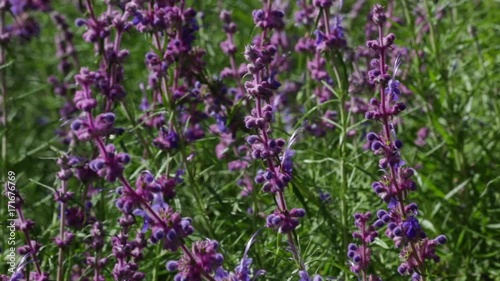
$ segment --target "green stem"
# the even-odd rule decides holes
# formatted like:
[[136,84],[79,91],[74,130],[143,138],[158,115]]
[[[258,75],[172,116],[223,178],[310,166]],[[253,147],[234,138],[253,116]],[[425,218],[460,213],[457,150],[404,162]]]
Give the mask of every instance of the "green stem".
[[346,94],[343,85],[336,63],[333,63],[333,69],[339,88],[338,96],[339,98],[339,107],[341,131],[339,138],[340,162],[341,190],[340,194],[341,206],[342,234],[342,249],[345,250],[347,249],[348,239],[348,228],[347,230],[348,220],[347,200],[346,196],[348,187],[347,180],[346,160],[347,156],[346,146],[347,132],[347,114],[345,110]]
[[[150,280],[157,280],[157,271],[159,258],[155,258],[153,261],[153,268],[152,279]],[[161,243],[159,243],[156,248],[156,257],[158,257],[160,256],[162,248],[161,247]]]
[[[62,241],[64,242],[65,238],[65,222],[66,216],[65,207],[66,203],[63,199],[60,204],[60,216],[59,235]],[[63,265],[64,261],[64,247],[59,246],[59,249],[58,253],[57,274],[57,281],[63,281],[64,275]],[[65,196],[64,195],[66,191],[67,184],[67,180],[62,180],[61,185],[61,195]]]

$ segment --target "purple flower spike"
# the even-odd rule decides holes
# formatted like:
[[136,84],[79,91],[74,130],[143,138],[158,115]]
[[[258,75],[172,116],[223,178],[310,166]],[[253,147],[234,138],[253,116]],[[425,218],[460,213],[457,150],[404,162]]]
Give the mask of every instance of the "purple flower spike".
[[[387,53],[393,46],[396,36],[391,33],[383,37],[384,25],[387,19],[384,9],[381,5],[375,5],[370,15],[379,32],[379,40],[368,40],[366,46],[377,53],[378,57],[370,62],[371,70],[367,72],[370,83],[377,85],[380,92],[379,97],[370,100],[370,109],[366,113],[366,118],[378,121],[383,125],[382,133],[371,132],[367,134],[367,147],[371,148],[375,155],[380,155],[379,167],[385,171],[380,180],[373,183],[372,188],[381,199],[388,204],[388,211],[380,209],[377,213],[377,219],[370,227],[366,225],[367,215],[355,215],[356,225],[361,231],[353,233],[354,237],[362,240],[363,244],[356,251],[353,247],[349,248],[348,255],[353,261],[351,270],[356,273],[362,272],[365,277],[370,253],[366,247],[376,236],[375,228],[381,228],[387,225],[385,235],[392,239],[396,247],[401,249],[400,258],[403,261],[397,270],[402,275],[412,275],[412,280],[421,280],[421,275],[426,267],[425,264],[428,259],[438,262],[439,258],[435,252],[435,246],[446,243],[446,237],[442,235],[433,240],[429,239],[421,227],[417,218],[418,212],[418,204],[406,202],[410,193],[417,190],[416,182],[412,178],[416,172],[411,168],[405,166],[406,162],[402,159],[401,152],[403,142],[397,139],[394,118],[406,109],[406,105],[398,101],[401,96],[402,90],[400,82],[395,79],[400,64],[399,55],[395,62],[392,78],[388,73],[389,67],[386,63]],[[424,145],[428,132],[423,128],[419,133],[416,145]]]

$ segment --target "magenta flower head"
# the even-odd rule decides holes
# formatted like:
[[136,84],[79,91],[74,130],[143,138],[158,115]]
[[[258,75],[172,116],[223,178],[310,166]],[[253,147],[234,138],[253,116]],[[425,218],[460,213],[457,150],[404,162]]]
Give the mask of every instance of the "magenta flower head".
[[157,147],[163,150],[167,150],[174,149],[178,148],[180,140],[179,136],[176,132],[172,130],[168,130],[164,128],[161,128],[158,137],[154,139],[153,144]]
[[[144,222],[142,230],[144,234],[149,228],[152,233],[149,240],[153,243],[162,243],[163,248],[170,250],[175,252],[182,245],[182,240],[193,233],[194,231],[191,218],[185,217],[184,218],[177,212],[176,212],[165,203],[160,194],[155,194],[152,200],[154,202],[151,206],[151,209],[147,208],[143,209],[138,208],[133,211],[134,216],[143,217]],[[159,185],[154,188],[158,188],[157,193],[161,192],[161,186],[153,181],[145,185]],[[137,189],[135,194],[139,196],[143,196],[148,193],[144,193],[143,190]],[[149,199],[149,194],[145,196]]]
[[213,240],[196,241],[192,246],[192,249],[190,254],[185,253],[178,261],[169,261],[166,265],[168,271],[178,271],[174,278],[175,281],[192,280],[202,280],[202,277],[208,274],[210,275],[220,269],[224,260],[223,255],[217,252],[219,245],[217,241]]
[[86,30],[83,35],[83,39],[88,42],[93,43],[97,42],[99,39],[103,39],[109,36],[110,32],[109,28],[104,20],[92,18],[88,19],[80,19],[75,20],[75,24],[79,27],[85,26]]
[[305,213],[304,209],[300,208],[295,208],[287,212],[281,212],[277,210],[272,214],[269,215],[266,219],[266,226],[272,228],[277,229],[279,233],[287,233],[294,230],[299,224],[299,218],[304,217]]
[[98,157],[90,162],[89,166],[92,171],[96,172],[98,176],[105,178],[106,181],[113,182],[119,177],[123,175],[124,166],[130,162],[130,156],[125,153],[116,153],[116,150],[113,144],[108,144]]

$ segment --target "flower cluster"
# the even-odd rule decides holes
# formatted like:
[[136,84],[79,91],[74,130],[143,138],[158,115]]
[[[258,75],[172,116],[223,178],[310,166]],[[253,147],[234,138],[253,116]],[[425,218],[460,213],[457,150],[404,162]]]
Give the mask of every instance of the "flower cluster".
[[21,43],[26,42],[39,35],[40,33],[40,25],[34,16],[34,12],[48,12],[51,10],[50,1],[33,1],[3,1],[0,5],[0,10],[2,14],[8,13],[12,15],[13,17],[12,23],[2,27],[2,30],[0,36],[0,40],[2,44],[6,43],[12,39],[18,39]]
[[[206,51],[193,45],[198,30],[197,11],[185,5],[185,1],[158,1],[148,7],[144,7],[135,2],[126,3],[126,9],[134,11],[134,17],[132,21],[138,31],[142,33],[147,33],[151,35],[156,49],[147,53],[145,57],[145,63],[149,71],[148,90],[152,90],[152,98],[148,97],[148,92],[144,90],[144,95],[140,108],[144,113],[140,120],[146,127],[157,130],[158,135],[152,144],[164,151],[176,150],[205,136],[205,132],[200,124],[208,115],[213,116],[222,124],[224,123],[225,109],[224,105],[214,105],[213,101],[218,99],[211,99],[210,94],[219,94],[225,90],[213,88],[208,90],[197,80],[203,71],[203,57]],[[164,113],[155,112],[161,107],[175,112],[174,118],[167,122]],[[207,105],[207,113],[200,111],[198,105],[205,101]],[[211,93],[204,96],[205,91]],[[170,73],[174,74],[170,80]],[[182,132],[180,128],[185,128]]]
[[[402,262],[398,270],[401,275],[413,274],[413,280],[420,280],[425,273],[426,265],[426,260],[440,261],[435,252],[435,246],[446,242],[445,236],[441,235],[434,239],[429,239],[421,227],[417,218],[418,210],[417,204],[405,202],[409,194],[417,189],[416,183],[412,178],[415,173],[413,169],[407,166],[401,155],[400,150],[404,143],[396,138],[396,130],[393,120],[398,114],[406,109],[406,105],[402,102],[397,102],[401,92],[398,81],[387,73],[389,68],[386,62],[387,50],[392,46],[396,38],[394,34],[383,36],[382,32],[386,19],[384,8],[379,5],[375,5],[371,14],[371,18],[379,30],[379,40],[369,40],[366,45],[379,55],[378,59],[373,59],[371,63],[372,68],[368,73],[369,79],[380,88],[380,99],[374,97],[370,102],[372,109],[366,113],[366,118],[382,122],[383,128],[381,133],[369,132],[366,137],[373,152],[377,155],[381,155],[378,166],[385,171],[380,180],[372,184],[373,189],[378,196],[388,204],[388,211],[380,210],[377,213],[378,220],[373,224],[377,227],[381,227],[387,223],[386,235],[394,241],[396,247],[401,249],[400,257]],[[349,246],[349,253],[357,265],[352,268],[355,273],[365,268],[366,260],[356,252],[362,251],[366,254],[364,247]],[[358,238],[366,238],[362,230]],[[396,63],[394,71],[395,77],[399,63]]]
[[[306,34],[304,37],[300,38],[295,46],[295,51],[310,55],[307,64],[310,79],[316,83],[313,92],[316,98],[317,103],[321,104],[331,100],[333,94],[328,86],[334,86],[332,77],[329,74],[326,67],[327,61],[324,54],[334,51],[341,51],[347,45],[340,15],[330,16],[330,10],[334,1],[317,1],[311,4],[307,4],[306,1],[300,1],[304,9],[295,15],[301,20],[297,22],[304,24],[307,28],[311,28],[315,26],[315,18],[319,17],[318,27],[313,34]],[[306,126],[307,131],[315,136],[325,136],[327,132],[333,130],[334,127],[329,120],[337,120],[337,111],[325,110],[322,116],[311,122]]]
[[[144,223],[143,232],[150,228],[152,233],[150,241],[155,244],[161,242],[163,248],[173,251],[177,251],[180,246],[181,246],[183,239],[190,235],[195,231],[191,224],[192,223],[191,218],[183,217],[160,199],[155,199],[157,202],[152,205],[150,209],[146,208],[147,212],[141,209],[134,210],[133,214],[136,216],[140,216],[144,218]],[[151,211],[151,215],[147,213]],[[139,191],[136,190],[137,195]]]
[[[347,256],[351,259],[352,263],[351,267],[351,271],[357,274],[362,273],[363,277],[366,278],[366,272],[368,268],[370,262],[371,256],[371,251],[368,245],[373,242],[378,235],[378,232],[374,229],[384,226],[384,221],[377,220],[376,222],[369,226],[368,222],[372,216],[370,212],[363,213],[365,214],[359,213],[354,214],[355,221],[355,225],[360,230],[353,233],[353,237],[361,241],[361,245],[357,245],[352,243],[348,246],[348,251]],[[385,215],[384,219],[388,219]]]
[[[147,245],[144,233],[138,232],[134,240],[128,242],[128,236],[124,231],[111,238],[112,250],[113,254],[117,260],[112,272],[115,280],[131,280],[135,281],[144,280],[146,276],[145,273],[138,271],[138,261],[143,260],[142,251]],[[135,223],[132,216],[125,216],[120,219],[120,225],[125,228]]]
[[202,277],[208,274],[211,274],[221,267],[224,260],[223,255],[217,252],[219,245],[217,241],[213,240],[206,240],[202,241],[198,241],[193,244],[191,252],[185,251],[183,256],[177,261],[169,261],[166,266],[169,271],[179,271],[174,278],[175,281],[188,280],[202,280]]
[[103,138],[115,133],[118,133],[122,130],[115,128],[115,115],[111,112],[102,113],[94,117],[92,111],[97,105],[97,100],[93,97],[92,85],[99,89],[102,76],[97,72],[90,71],[86,68],[82,68],[79,74],[75,76],[78,85],[82,88],[76,91],[74,99],[76,107],[84,112],[81,117],[73,121],[71,128],[75,134],[77,139],[81,141],[95,141],[99,151],[99,155],[89,163],[89,168],[99,176],[105,178],[108,182],[113,182],[122,175],[125,165],[130,162],[130,157],[125,153],[116,153],[115,147],[111,144],[105,145]]

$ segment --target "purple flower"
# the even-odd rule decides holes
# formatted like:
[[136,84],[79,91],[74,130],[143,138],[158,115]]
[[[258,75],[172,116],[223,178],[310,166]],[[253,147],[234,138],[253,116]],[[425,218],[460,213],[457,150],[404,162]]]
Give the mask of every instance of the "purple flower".
[[399,88],[399,82],[400,81],[391,79],[388,81],[388,85],[385,89],[385,94],[389,96],[393,101],[397,101],[398,100],[400,95],[401,95],[401,92]]
[[306,212],[300,208],[295,208],[290,211],[282,212],[276,209],[273,214],[268,215],[266,219],[266,226],[272,228],[277,229],[279,233],[287,233],[293,231],[298,226],[299,222],[299,218],[304,217]]
[[[167,262],[167,270],[172,271],[178,271],[174,278],[175,281],[188,280],[202,280],[202,276],[206,274],[211,274],[220,269],[224,259],[222,255],[217,252],[219,245],[215,240],[206,240],[202,241],[198,241],[193,244],[191,252],[192,256],[186,254],[186,253],[177,261],[171,261]],[[190,259],[193,257],[194,260]]]
[[418,220],[413,217],[409,217],[407,220],[402,223],[402,226],[405,231],[406,236],[410,239],[415,238],[420,231],[421,229]]
[[175,131],[171,130],[167,130],[163,128],[162,128],[159,133],[159,137],[155,138],[154,142],[153,140],[154,145],[163,150],[175,149],[178,148],[179,142],[179,137],[177,133]]
[[324,191],[320,191],[319,194],[319,198],[321,202],[327,204],[331,203],[332,200],[331,195],[329,192]]
[[[144,224],[142,230],[144,232],[151,228],[152,234],[150,237],[151,242],[154,243],[162,242],[164,248],[175,252],[180,247],[182,239],[190,235],[194,232],[194,228],[192,227],[190,218],[182,218],[179,213],[176,212],[166,204],[160,196],[156,195],[155,198],[155,203],[151,205],[151,210],[147,209],[138,209],[134,210],[133,215],[144,217]],[[155,215],[151,214],[150,211],[154,211]]]
[[90,169],[97,173],[97,175],[104,178],[110,182],[114,182],[119,177],[123,175],[124,165],[130,163],[130,158],[128,154],[124,153],[116,153],[116,150],[113,144],[109,144],[105,147],[105,151],[101,151],[99,157],[91,161],[89,164]]
[[299,271],[299,277],[300,277],[299,281],[323,281],[324,279],[319,275],[315,275],[314,278],[311,279],[307,271]]

